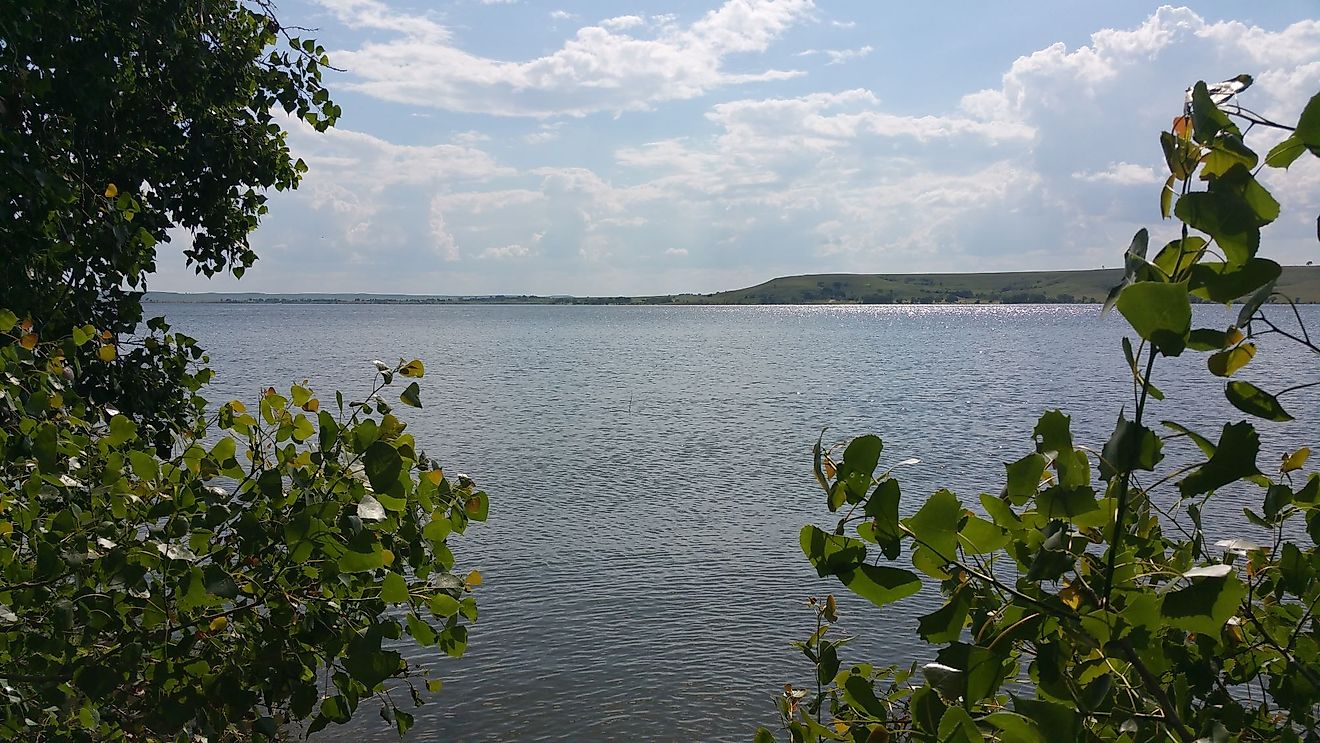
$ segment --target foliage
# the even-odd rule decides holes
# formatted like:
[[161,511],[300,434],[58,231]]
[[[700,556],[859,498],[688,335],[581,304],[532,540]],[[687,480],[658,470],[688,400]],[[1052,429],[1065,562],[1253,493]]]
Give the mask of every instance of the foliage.
[[295,188],[306,166],[291,156],[282,126],[297,119],[322,132],[340,115],[321,82],[325,50],[278,23],[267,0],[28,1],[0,4],[0,242],[0,470],[0,737],[44,740],[263,739],[346,721],[371,698],[401,733],[413,723],[399,692],[422,704],[414,679],[435,691],[440,683],[400,654],[402,636],[442,657],[462,655],[477,612],[471,592],[482,576],[458,573],[447,540],[487,514],[487,497],[465,476],[448,477],[426,457],[380,393],[403,377],[400,403],[419,408],[422,362],[376,363],[375,384],[366,398],[323,406],[306,384],[266,390],[250,411],[238,400],[211,409],[200,393],[211,377],[203,349],[158,318],[144,322],[140,301],[160,243],[183,236],[188,263],[200,274],[243,273],[257,258],[247,239],[265,211],[268,191]]
[[118,407],[167,450],[170,422],[183,422],[189,414],[189,358],[157,335],[151,342],[126,342],[143,319],[139,296],[155,266],[157,244],[186,236],[185,257],[197,272],[210,276],[227,270],[239,277],[256,259],[247,237],[266,210],[266,190],[294,188],[306,166],[289,153],[277,108],[322,130],[340,115],[320,82],[326,54],[314,42],[296,38],[279,24],[265,0],[137,0],[87,3],[76,0],[27,0],[0,5],[0,240],[6,255],[0,266],[0,297],[10,310],[33,321],[43,337],[59,338],[88,323],[111,334],[121,353],[105,361],[88,354],[82,361],[96,371],[76,380],[87,399]]
[[[1113,434],[1100,448],[1075,443],[1068,416],[1057,410],[1044,413],[1033,431],[1034,449],[1007,465],[1005,488],[970,503],[943,489],[912,510],[900,508],[900,482],[880,467],[882,443],[875,435],[854,439],[840,452],[817,445],[815,470],[830,511],[842,514],[833,531],[806,526],[801,548],[822,577],[834,576],[847,588],[882,607],[912,594],[925,582],[937,584],[944,600],[919,621],[918,634],[933,650],[934,662],[910,669],[841,663],[837,602],[811,600],[818,628],[800,647],[815,668],[814,689],[788,687],[778,702],[783,725],[793,740],[1045,741],[1050,740],[1193,741],[1320,740],[1320,550],[1320,474],[1302,475],[1310,450],[1290,452],[1276,469],[1257,463],[1260,439],[1251,421],[1226,422],[1216,438],[1167,421],[1157,428],[1147,420],[1147,401],[1165,397],[1152,383],[1160,357],[1207,353],[1207,370],[1220,377],[1234,377],[1257,356],[1252,332],[1285,334],[1320,354],[1307,335],[1265,314],[1281,267],[1258,255],[1261,228],[1278,218],[1279,205],[1256,177],[1262,160],[1245,142],[1237,121],[1291,132],[1264,159],[1265,166],[1286,167],[1307,151],[1320,156],[1320,94],[1310,100],[1295,127],[1277,125],[1226,101],[1225,88],[1198,83],[1189,93],[1187,110],[1160,139],[1171,174],[1161,194],[1161,209],[1181,222],[1181,234],[1148,258],[1146,230],[1138,232],[1126,254],[1124,279],[1109,298],[1136,335],[1122,344],[1133,378],[1132,418],[1120,411]],[[1201,519],[1211,498],[1235,497],[1254,491],[1245,520],[1270,536],[1264,545],[1238,538],[1207,545]],[[1225,384],[1225,397],[1242,412],[1274,422],[1293,419],[1280,398],[1318,383],[1305,383],[1272,393],[1238,378]],[[1195,328],[1190,304],[1196,298],[1227,304],[1242,302],[1232,328]],[[1173,469],[1164,463],[1166,449],[1193,462]],[[911,568],[870,561],[876,551]],[[763,728],[757,741],[773,739]]]
[[[310,720],[310,730],[345,721],[371,696],[382,700],[382,714],[404,732],[413,719],[391,692],[389,679],[425,678],[427,669],[412,666],[395,647],[403,635],[440,656],[461,656],[477,612],[471,593],[481,575],[458,573],[447,540],[487,514],[487,496],[463,475],[447,476],[423,454],[380,394],[398,378],[421,378],[421,361],[379,366],[372,393],[348,403],[340,396],[325,409],[309,388],[294,384],[287,395],[268,388],[250,411],[239,401],[229,402],[181,436],[173,456],[160,460],[135,423],[116,411],[88,403],[73,384],[83,372],[77,347],[99,345],[99,333],[91,325],[58,342],[33,343],[30,324],[0,310],[0,331],[19,341],[0,346],[0,555],[0,737],[71,740],[270,736],[294,722]],[[418,385],[411,380],[398,399],[419,407]],[[409,681],[410,699],[420,705],[422,697]]]

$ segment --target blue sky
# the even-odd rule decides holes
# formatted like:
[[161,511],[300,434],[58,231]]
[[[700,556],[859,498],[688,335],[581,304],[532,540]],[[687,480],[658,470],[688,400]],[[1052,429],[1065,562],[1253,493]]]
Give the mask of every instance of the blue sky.
[[[1160,132],[1180,110],[1183,88],[1198,79],[1219,80],[1244,72],[1257,76],[1243,103],[1282,120],[1292,119],[1320,85],[1320,16],[1313,1],[1166,5],[1125,2],[915,3],[812,0],[654,0],[623,2],[485,0],[427,3],[398,0],[300,0],[279,7],[284,23],[313,27],[339,68],[328,80],[345,116],[324,136],[289,121],[289,144],[311,167],[301,190],[273,197],[270,214],[252,238],[261,260],[241,282],[194,278],[178,257],[187,235],[166,246],[150,288],[161,290],[352,291],[433,294],[525,293],[599,295],[718,291],[795,273],[1068,269],[1116,265],[1133,231],[1150,225],[1159,239],[1174,228],[1159,221]],[[1320,169],[1310,157],[1268,180],[1284,204],[1284,218],[1267,231],[1264,253],[1289,264],[1316,259],[1315,216],[1320,209]]]

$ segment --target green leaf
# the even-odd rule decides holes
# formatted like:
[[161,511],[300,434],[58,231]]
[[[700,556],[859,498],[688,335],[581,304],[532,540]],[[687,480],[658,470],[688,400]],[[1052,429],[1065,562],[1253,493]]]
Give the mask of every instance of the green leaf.
[[1117,301],[1117,307],[1138,335],[1148,341],[1166,356],[1179,356],[1185,347],[1187,338],[1190,332],[1191,310],[1186,283],[1171,283],[1141,282],[1125,288]]
[[755,732],[753,743],[775,743],[775,739],[772,733],[764,727],[758,727]]
[[10,310],[0,308],[0,333],[8,333],[17,324],[18,320],[17,316]]
[[1293,417],[1287,413],[1275,397],[1252,384],[1244,381],[1232,381],[1227,384],[1225,391],[1225,396],[1232,405],[1243,412],[1268,420],[1279,422],[1292,421]]
[[1224,426],[1219,442],[1209,460],[1177,485],[1183,497],[1190,497],[1213,491],[1223,486],[1249,476],[1260,474],[1255,461],[1260,447],[1259,435],[1251,424],[1244,421]]
[[959,533],[960,543],[965,553],[970,554],[989,554],[997,551],[1009,543],[1010,538],[1003,528],[976,516],[969,516]]
[[111,418],[109,425],[109,432],[105,440],[111,447],[117,447],[136,438],[137,428],[136,424],[122,414],[117,414]]
[[397,450],[391,445],[382,441],[375,441],[366,450],[364,454],[364,469],[373,490],[384,493],[398,485],[399,476],[402,470],[402,460]]
[[936,740],[940,743],[981,743],[984,739],[971,717],[962,707],[950,706],[941,718]]
[[1202,81],[1198,81],[1192,89],[1191,112],[1194,139],[1201,144],[1208,144],[1220,131],[1229,131],[1235,134],[1237,130],[1225,113],[1216,106],[1209,94],[1206,84]]
[[1015,712],[1032,721],[1041,731],[1050,731],[1050,741],[1069,741],[1081,739],[1081,717],[1075,708],[1050,701],[1021,698],[1013,696],[1013,707]]
[[1022,521],[1012,509],[1011,505],[1002,499],[987,493],[980,496],[980,501],[983,507],[995,524],[1007,529],[1016,529],[1022,527]]
[[207,593],[227,599],[235,599],[239,593],[239,588],[234,580],[223,568],[215,564],[209,564],[204,569],[205,589]]
[[883,446],[881,439],[873,435],[865,435],[852,440],[846,448],[836,474],[836,488],[842,487],[844,491],[844,501],[854,504],[861,502],[870,488]]
[[1174,209],[1175,216],[1192,227],[1213,237],[1230,263],[1243,264],[1256,254],[1260,241],[1260,233],[1256,215],[1242,194],[1229,191],[1212,191],[1193,191],[1180,197]]
[[942,489],[931,496],[917,513],[903,522],[917,540],[935,552],[946,562],[955,557],[957,542],[957,529],[962,516],[962,508],[956,496],[947,489]]
[[851,570],[838,574],[839,580],[851,591],[880,607],[912,595],[921,589],[921,580],[917,575],[909,571],[892,567],[861,564]]
[[1177,282],[1184,279],[1191,268],[1199,259],[1205,250],[1207,243],[1202,237],[1192,235],[1184,239],[1180,238],[1167,243],[1156,256],[1152,263],[1171,281]]
[[1195,632],[1217,637],[1227,622],[1236,612],[1242,599],[1246,594],[1246,588],[1234,574],[1199,578],[1193,578],[1191,586],[1165,594],[1160,614],[1168,624],[1190,632]]
[[1048,743],[1048,739],[1043,734],[1035,722],[1017,713],[1005,711],[997,711],[982,718],[984,722],[992,726],[1003,733],[1001,740],[1016,743]]
[[1241,368],[1254,358],[1256,351],[1256,346],[1251,343],[1244,343],[1235,347],[1211,355],[1207,360],[1207,367],[1212,374],[1222,377],[1228,377]]
[[1196,168],[1200,159],[1199,148],[1193,143],[1176,136],[1170,132],[1162,132],[1160,136],[1160,142],[1169,172],[1177,180],[1186,180]]
[[1037,451],[1041,453],[1056,452],[1061,454],[1072,451],[1073,445],[1070,428],[1070,417],[1058,410],[1051,410],[1042,414],[1033,430],[1033,435],[1037,442]]
[[1258,162],[1258,157],[1254,151],[1247,147],[1239,135],[1232,133],[1223,133],[1215,138],[1211,145],[1210,150],[1204,159],[1201,178],[1205,180],[1221,175],[1236,165],[1242,165],[1249,169],[1254,168]]
[[845,536],[827,533],[812,525],[805,525],[800,532],[800,545],[803,552],[821,577],[840,574],[851,570],[866,560],[866,549],[863,542]]
[[1191,331],[1187,344],[1190,349],[1203,352],[1220,350],[1230,344],[1230,336],[1228,332],[1207,328],[1196,328]]
[[384,566],[384,555],[382,549],[379,545],[375,545],[371,552],[361,552],[349,550],[340,556],[337,561],[339,572],[346,573],[365,572]]
[[1116,473],[1133,471],[1139,469],[1151,472],[1163,458],[1162,447],[1159,437],[1150,429],[1120,415],[1113,433],[1102,451],[1100,466],[1101,478],[1108,482]]
[[899,527],[899,511],[900,489],[898,481],[888,477],[879,483],[864,506],[864,513],[873,519],[874,538],[887,558],[894,559],[900,554],[902,533]]
[[1206,457],[1212,457],[1217,447],[1205,437],[1175,422],[1169,421],[1162,421],[1162,424],[1178,433],[1185,435],[1194,442]]
[[1088,522],[1096,520],[1100,515],[1100,507],[1093,489],[1089,487],[1068,488],[1056,485],[1041,492],[1037,497],[1038,511],[1047,518],[1073,522],[1083,520]]
[[1265,162],[1270,167],[1287,169],[1290,165],[1306,152],[1307,147],[1295,133],[1277,144],[1268,152]]
[[1246,328],[1259,309],[1270,297],[1274,293],[1276,282],[1272,281],[1263,286],[1244,303],[1239,313],[1236,324],[1239,328]]
[[1161,215],[1163,219],[1168,219],[1171,213],[1172,201],[1175,191],[1175,183],[1177,179],[1175,175],[1170,175],[1161,190],[1160,199],[1160,205]]
[[440,618],[446,618],[454,615],[458,613],[460,609],[460,603],[458,600],[446,593],[438,593],[433,596],[429,602],[429,607],[433,614]]
[[930,644],[942,644],[957,641],[960,637],[970,609],[974,591],[965,586],[957,589],[944,605],[935,611],[919,618],[918,634]]
[[1234,264],[1219,262],[1202,262],[1193,266],[1189,285],[1193,295],[1214,302],[1227,303],[1258,291],[1261,287],[1272,284],[1280,277],[1282,269],[1278,263],[1264,258],[1252,258],[1244,264]]
[[[1038,453],[1032,453],[1013,463],[1006,463],[1007,477],[1006,494],[1014,504],[1021,505],[1035,495],[1040,485],[1045,468],[1048,462],[1046,457]],[[1038,424],[1037,431],[1041,430]]]
[[403,403],[416,408],[421,408],[422,404],[419,396],[420,390],[417,382],[411,382],[400,395],[400,399]]
[[1294,134],[1299,139],[1311,149],[1320,148],[1320,92],[1311,97],[1300,115]]
[[407,582],[403,576],[394,572],[387,572],[382,584],[381,593],[381,599],[389,604],[409,603],[409,594]]
[[1147,267],[1145,256],[1148,248],[1148,231],[1144,228],[1140,228],[1135,234],[1125,254],[1125,269],[1123,278],[1110,292],[1103,305],[1101,315],[1106,315],[1112,308],[1116,300],[1125,287],[1137,281]]
[[401,658],[400,654],[395,651],[384,651],[378,650],[353,652],[351,651],[343,662],[343,666],[353,679],[361,683],[369,689],[373,689],[379,684],[399,671]]

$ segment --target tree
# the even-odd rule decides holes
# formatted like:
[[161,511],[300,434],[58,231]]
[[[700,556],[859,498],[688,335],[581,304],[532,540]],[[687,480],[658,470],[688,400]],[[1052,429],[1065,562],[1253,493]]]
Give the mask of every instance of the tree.
[[[1274,469],[1257,463],[1260,437],[1250,421],[1226,422],[1215,439],[1173,422],[1151,426],[1146,403],[1165,396],[1153,383],[1161,358],[1206,352],[1208,372],[1227,379],[1223,393],[1239,411],[1271,422],[1293,420],[1281,399],[1320,383],[1302,382],[1272,394],[1236,376],[1256,357],[1255,335],[1284,334],[1320,354],[1306,333],[1278,319],[1268,305],[1281,267],[1258,255],[1262,228],[1279,217],[1279,205],[1255,176],[1261,166],[1285,168],[1307,152],[1320,156],[1320,94],[1310,99],[1295,127],[1278,125],[1228,100],[1251,82],[1243,76],[1216,87],[1199,83],[1189,90],[1187,109],[1160,138],[1170,173],[1160,198],[1162,212],[1180,221],[1179,235],[1148,259],[1148,232],[1140,230],[1126,253],[1124,281],[1108,297],[1134,332],[1121,345],[1133,378],[1133,399],[1118,408],[1114,434],[1100,447],[1076,444],[1063,411],[1047,411],[1034,428],[1032,451],[1006,466],[1006,486],[970,506],[949,490],[940,490],[900,518],[900,483],[879,464],[884,445],[877,436],[861,436],[838,448],[815,447],[815,472],[830,511],[842,514],[833,530],[805,526],[800,546],[821,577],[834,576],[848,589],[881,607],[915,594],[927,581],[938,584],[944,601],[919,621],[918,635],[934,652],[934,662],[908,668],[841,664],[836,599],[811,600],[817,630],[799,646],[817,671],[811,688],[788,687],[778,703],[783,725],[793,740],[927,740],[1320,741],[1320,472],[1302,477],[1310,449],[1290,451]],[[1208,545],[1201,522],[1206,503],[1255,486],[1241,532],[1254,526],[1266,539],[1235,538]],[[1192,300],[1242,304],[1236,322],[1226,329],[1193,327]],[[1289,132],[1261,161],[1242,136],[1256,126]],[[1161,467],[1166,450],[1178,447],[1195,462],[1186,468]],[[890,565],[905,553],[912,569]]]
[[[247,237],[264,211],[267,190],[295,187],[305,166],[290,156],[274,106],[323,130],[339,115],[320,82],[325,51],[278,24],[267,3],[224,0],[110,2],[34,1],[0,5],[0,236],[6,255],[0,266],[0,737],[36,740],[268,739],[304,724],[309,731],[348,720],[370,699],[402,733],[413,723],[404,701],[423,702],[416,678],[434,692],[440,682],[398,652],[403,637],[441,656],[461,656],[478,610],[470,593],[482,581],[479,572],[458,570],[448,539],[487,517],[488,497],[463,475],[448,476],[423,453],[392,406],[421,407],[422,361],[375,362],[373,390],[363,398],[322,403],[304,383],[216,407],[199,394],[210,375],[202,349],[155,317],[140,332],[141,298],[159,243],[186,234],[188,260],[200,274],[241,273],[256,260]],[[396,382],[407,382],[394,404],[381,397]],[[272,48],[283,37],[291,52]]]
[[[110,333],[118,355],[98,359],[99,348],[79,352],[92,372],[75,381],[91,401],[115,405],[165,447],[170,423],[181,421],[189,412],[191,378],[186,362],[201,357],[193,345],[130,340],[143,317],[139,299],[155,263],[157,245],[182,235],[191,243],[184,252],[191,267],[208,276],[227,270],[239,277],[257,259],[247,239],[266,209],[267,190],[295,188],[306,165],[289,154],[277,108],[324,131],[340,114],[320,82],[326,54],[314,41],[298,39],[278,23],[265,0],[176,0],[124,1],[34,0],[0,6],[0,237],[6,256],[0,264],[0,296],[10,310],[37,323],[36,332],[58,338],[87,323]],[[287,51],[272,46],[283,37]]]

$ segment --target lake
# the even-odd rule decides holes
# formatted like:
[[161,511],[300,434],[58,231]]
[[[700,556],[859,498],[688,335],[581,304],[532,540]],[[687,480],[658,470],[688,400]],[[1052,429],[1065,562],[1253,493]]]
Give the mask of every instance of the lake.
[[[915,456],[922,462],[898,469],[908,514],[934,489],[950,486],[967,503],[1004,485],[1003,464],[1032,451],[1031,428],[1043,410],[1058,407],[1072,415],[1075,439],[1099,448],[1123,404],[1132,412],[1131,380],[1118,342],[1126,326],[1116,313],[1102,320],[1096,306],[859,306],[671,307],[152,304],[147,315],[162,314],[209,349],[218,376],[208,398],[254,400],[261,389],[307,378],[326,400],[335,387],[359,395],[370,389],[373,359],[424,359],[423,411],[404,410],[420,445],[450,473],[466,472],[491,494],[490,521],[451,542],[462,569],[480,568],[486,582],[477,592],[481,615],[464,659],[411,656],[437,670],[446,688],[418,712],[414,740],[750,740],[756,725],[775,723],[773,699],[785,682],[807,683],[811,667],[789,644],[815,628],[807,596],[847,592],[834,579],[818,580],[796,545],[802,524],[833,525],[811,473],[811,446],[826,426],[826,441],[875,432],[886,441],[881,466]],[[914,618],[932,609],[928,593],[882,609],[841,596],[842,628],[859,636],[844,661],[908,662],[923,657]],[[1169,400],[1151,403],[1148,420],[1177,419],[1217,439],[1213,421],[1242,419],[1223,399],[1201,353],[1159,363],[1154,380]],[[1270,338],[1241,376],[1276,390],[1281,379],[1308,380],[1315,361],[1287,342]],[[1268,470],[1285,449],[1316,443],[1301,425],[1259,423],[1266,442],[1259,461]],[[326,730],[321,739],[396,740],[367,702],[351,726]],[[1243,535],[1240,493],[1211,503],[1211,538]],[[1300,392],[1284,400],[1298,417],[1317,415],[1316,397]],[[1230,315],[1198,307],[1198,322],[1227,326]],[[1311,328],[1320,328],[1320,308],[1304,307]]]

